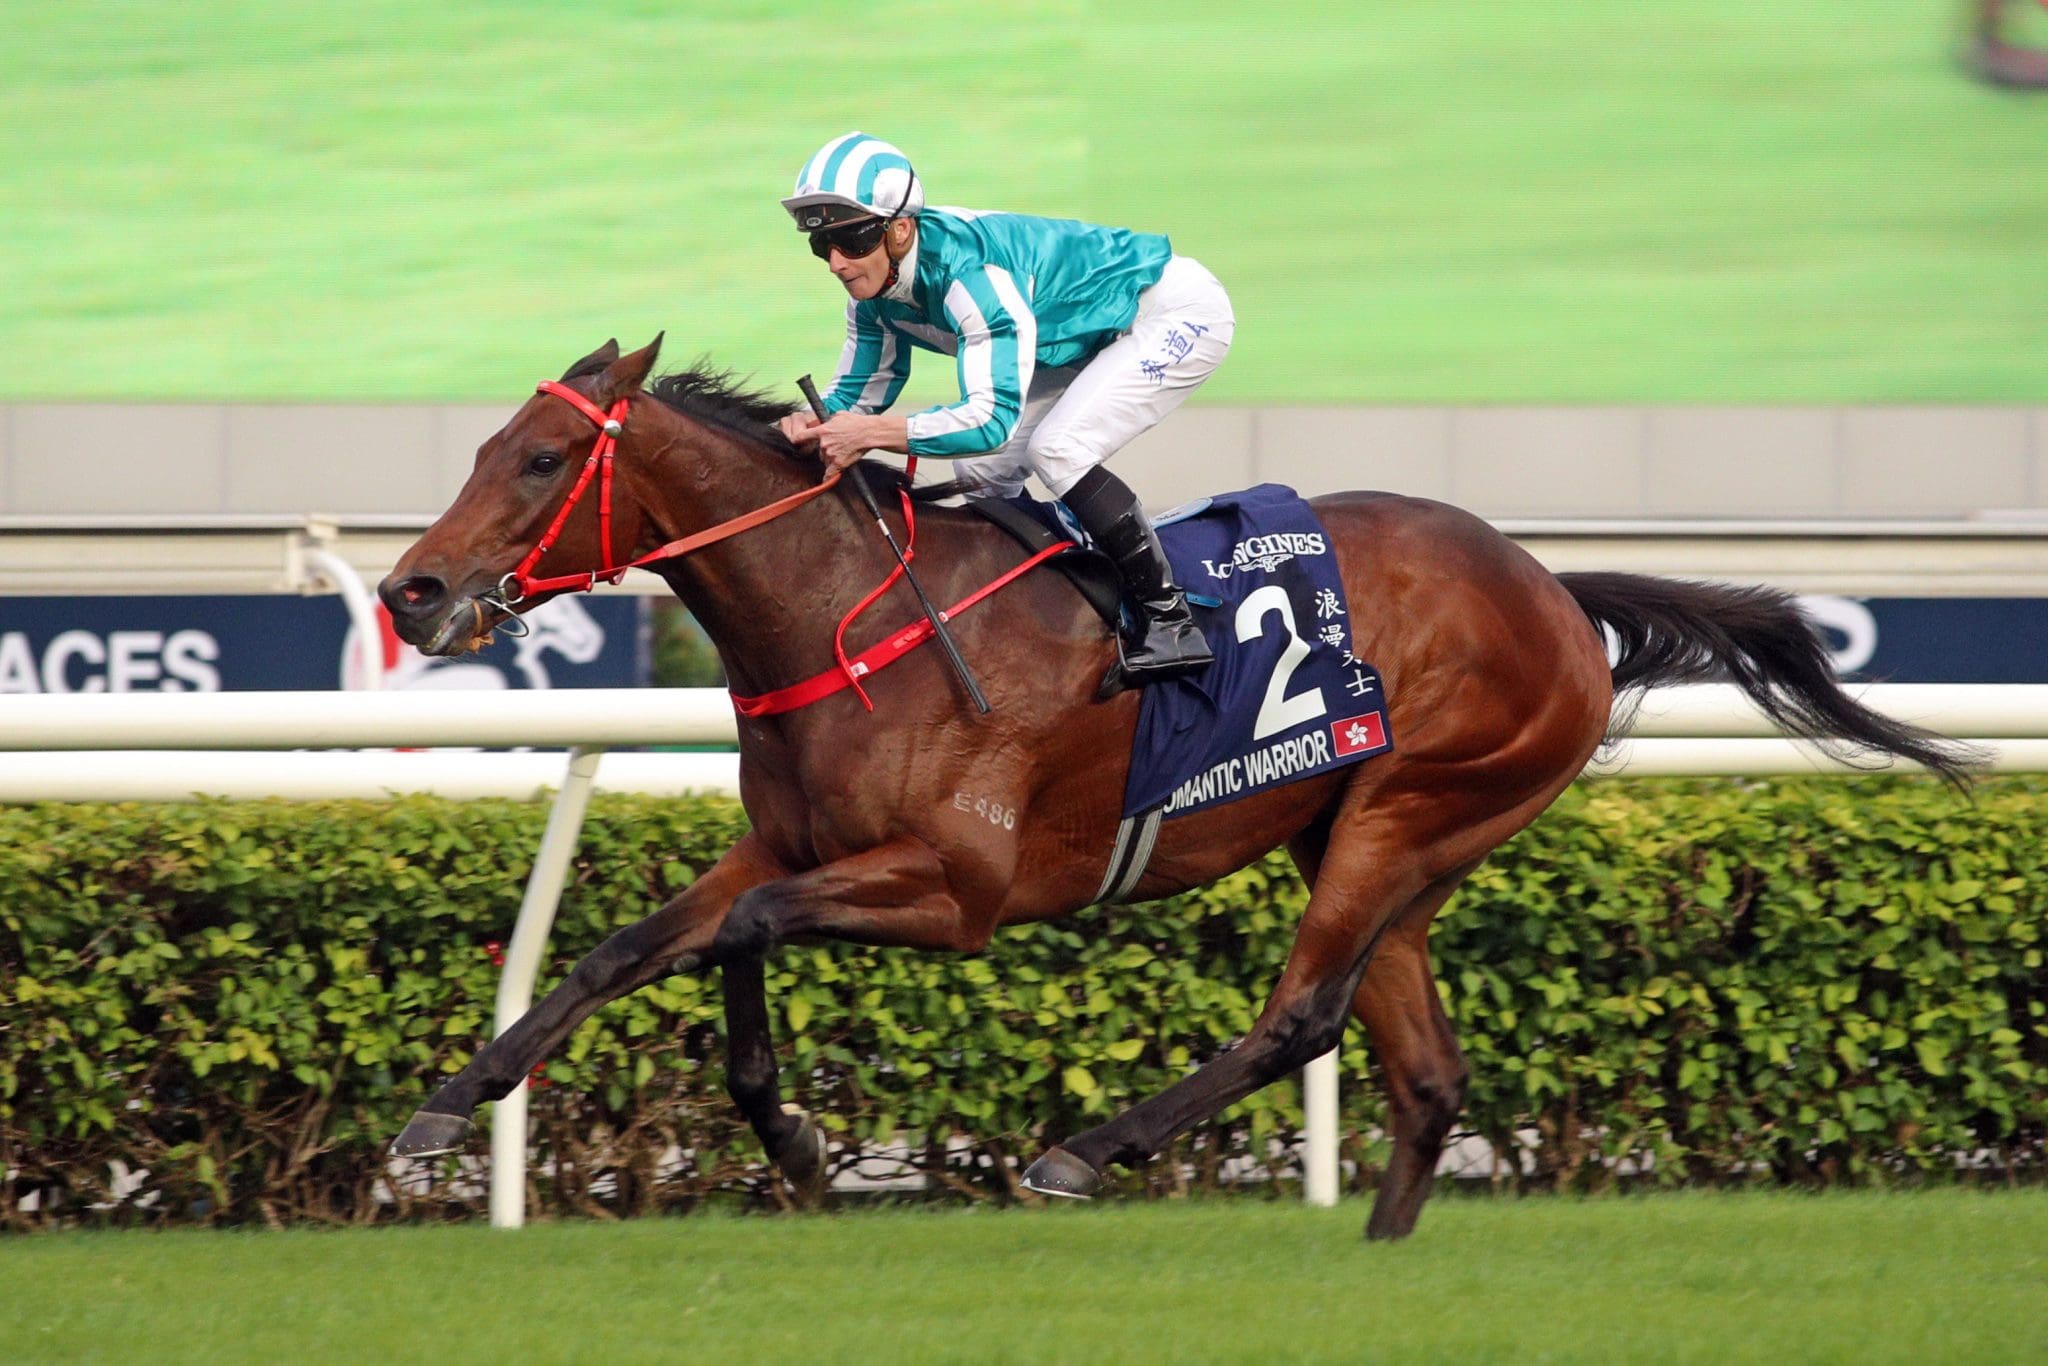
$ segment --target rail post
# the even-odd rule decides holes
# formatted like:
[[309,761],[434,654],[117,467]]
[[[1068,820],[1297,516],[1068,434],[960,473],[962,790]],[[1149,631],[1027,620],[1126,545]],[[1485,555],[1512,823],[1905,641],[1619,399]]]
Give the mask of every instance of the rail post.
[[1303,1070],[1303,1089],[1306,1133],[1304,1159],[1304,1200],[1312,1206],[1331,1207],[1337,1203],[1339,1183],[1337,1112],[1339,1052],[1334,1049],[1311,1060]]
[[[529,1008],[537,975],[603,751],[602,747],[578,745],[571,750],[564,781],[554,800],[506,954],[496,999],[494,1033],[502,1036]],[[518,1228],[524,1224],[528,1130],[527,1113],[528,1081],[523,1078],[516,1089],[495,1104],[491,1122],[491,1163],[489,1179],[490,1223],[497,1228]]]

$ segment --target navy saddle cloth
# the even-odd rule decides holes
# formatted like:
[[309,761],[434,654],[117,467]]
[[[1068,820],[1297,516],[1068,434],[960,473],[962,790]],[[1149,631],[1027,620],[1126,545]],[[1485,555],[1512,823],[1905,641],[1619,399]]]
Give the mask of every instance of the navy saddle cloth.
[[[1289,487],[1271,483],[1189,504],[1157,519],[1161,541],[1217,660],[1201,673],[1144,688],[1122,809],[1127,818],[1160,810],[1166,819],[1213,807],[1385,752],[1393,745],[1378,671],[1351,653],[1350,612],[1329,538],[1311,508]],[[1081,535],[1055,505],[1009,499],[1009,505],[1080,541]]]

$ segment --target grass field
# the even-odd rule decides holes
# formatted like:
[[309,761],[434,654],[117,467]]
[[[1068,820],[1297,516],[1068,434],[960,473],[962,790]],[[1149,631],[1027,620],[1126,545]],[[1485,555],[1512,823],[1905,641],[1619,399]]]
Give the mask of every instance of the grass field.
[[345,1232],[79,1233],[0,1242],[0,1282],[8,1289],[0,1352],[8,1360],[724,1361],[729,1360],[1109,1362],[1351,1360],[1949,1362],[2041,1360],[2048,1351],[2048,1191],[1987,1194],[1675,1195],[1600,1200],[1441,1198],[1414,1239],[1394,1246],[1360,1242],[1361,1204],[1326,1212],[1270,1203],[1071,1207],[997,1212],[875,1212],[819,1218],[727,1218],[535,1226],[514,1235],[471,1226]]
[[[1206,400],[2039,400],[2048,396],[2047,99],[1996,92],[1964,79],[1951,58],[1962,0],[1870,0],[1851,8],[1746,0],[1433,5],[1397,0],[1331,6],[926,0],[682,6],[623,0],[280,7],[249,0],[86,0],[9,9],[9,41],[0,52],[0,397],[502,398],[614,334],[634,344],[667,327],[676,360],[702,352],[778,383],[836,359],[838,295],[773,203],[814,145],[852,125],[896,139],[916,157],[935,201],[1084,216],[1168,231],[1231,287],[1240,319],[1237,345]],[[948,396],[948,367],[926,361],[912,397]]]

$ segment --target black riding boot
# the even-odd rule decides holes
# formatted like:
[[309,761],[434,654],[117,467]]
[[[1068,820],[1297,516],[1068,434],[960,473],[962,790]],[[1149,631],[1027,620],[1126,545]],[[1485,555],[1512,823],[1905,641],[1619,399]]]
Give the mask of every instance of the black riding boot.
[[1115,564],[1124,600],[1136,617],[1135,629],[1118,641],[1126,684],[1133,686],[1194,672],[1213,662],[1214,655],[1190,613],[1185,593],[1175,584],[1162,545],[1132,490],[1099,465],[1083,476],[1062,499],[1097,545]]

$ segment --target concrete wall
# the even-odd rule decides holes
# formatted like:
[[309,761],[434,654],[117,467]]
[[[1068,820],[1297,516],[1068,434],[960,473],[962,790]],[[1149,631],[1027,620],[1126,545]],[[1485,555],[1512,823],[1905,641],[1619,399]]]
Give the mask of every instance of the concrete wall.
[[1152,503],[1168,502],[1235,483],[1277,479],[1310,494],[1349,488],[1382,488],[1441,499],[1490,517],[1951,517],[1984,511],[2048,507],[2048,407],[1845,408],[1619,407],[1299,408],[1194,409],[1147,434],[1117,458],[1116,466]]
[[[1209,492],[1273,479],[1313,494],[1347,488],[1383,488],[1443,499],[1489,517],[1899,516],[1945,518],[1980,512],[2048,507],[2048,407],[1261,407],[1186,407],[1118,456],[1114,466],[1157,509]],[[438,513],[466,479],[475,447],[508,417],[514,405],[0,404],[0,513],[80,516],[177,513]]]

